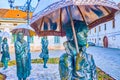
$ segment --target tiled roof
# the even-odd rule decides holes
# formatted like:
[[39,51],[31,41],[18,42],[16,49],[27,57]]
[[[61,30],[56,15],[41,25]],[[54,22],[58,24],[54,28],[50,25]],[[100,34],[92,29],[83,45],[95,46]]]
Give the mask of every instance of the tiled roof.
[[[5,9],[0,9],[0,18],[11,18],[22,19],[26,19],[27,17],[27,13],[19,10]],[[32,17],[32,13],[30,13],[30,17]]]

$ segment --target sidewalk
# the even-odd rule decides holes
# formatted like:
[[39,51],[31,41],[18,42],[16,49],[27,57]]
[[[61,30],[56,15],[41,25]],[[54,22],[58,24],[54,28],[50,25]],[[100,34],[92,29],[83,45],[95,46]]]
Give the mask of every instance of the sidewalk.
[[[59,70],[57,69],[59,69],[57,64],[47,64],[48,68],[47,69],[43,68],[43,64],[32,64],[32,68],[30,76],[26,79],[29,80],[60,80]],[[16,66],[11,66],[9,67],[7,68],[9,69],[4,70],[1,68],[0,67],[0,72],[1,72],[6,75],[7,75],[7,79],[5,80],[18,80],[16,73]]]
[[[98,47],[92,46],[93,47],[89,47],[87,50],[87,53],[92,54],[94,58],[97,68],[98,67],[106,73],[109,74],[109,75],[117,80],[120,80],[120,50],[119,49],[107,48]],[[49,51],[49,54],[50,58],[54,58],[59,57],[64,53],[66,52],[63,50],[55,50],[53,51]],[[34,59],[39,59],[39,56],[40,52],[33,52],[35,53],[31,53],[31,58]],[[15,60],[15,54],[11,54],[11,60]],[[1,58],[1,54],[0,56]]]
[[92,54],[94,58],[97,68],[98,67],[103,70],[103,71],[111,76],[117,80],[120,80],[120,49],[107,48],[97,47],[90,47],[87,49],[87,53]]

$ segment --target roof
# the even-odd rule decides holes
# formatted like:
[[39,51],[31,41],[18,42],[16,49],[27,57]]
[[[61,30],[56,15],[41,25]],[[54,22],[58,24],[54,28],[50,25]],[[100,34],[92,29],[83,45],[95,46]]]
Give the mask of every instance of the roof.
[[[0,9],[0,18],[9,18],[22,19],[26,19],[27,17],[27,13],[19,10],[17,8],[16,10],[10,9]],[[32,17],[32,13],[30,13],[30,17]]]

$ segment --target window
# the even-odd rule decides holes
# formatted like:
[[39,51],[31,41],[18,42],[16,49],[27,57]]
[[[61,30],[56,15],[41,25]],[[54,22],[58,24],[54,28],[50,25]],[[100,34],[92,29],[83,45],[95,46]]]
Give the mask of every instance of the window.
[[101,30],[101,26],[99,26],[99,33]]
[[54,43],[60,43],[60,37],[59,36],[55,36],[54,39]]
[[12,25],[17,26],[16,22],[15,24]]
[[115,19],[113,19],[112,22],[112,27],[115,28]]
[[95,34],[96,32],[96,27],[94,30]]
[[101,40],[101,38],[98,39]]
[[106,24],[104,24],[104,30],[106,30]]
[[91,30],[89,32],[91,35]]

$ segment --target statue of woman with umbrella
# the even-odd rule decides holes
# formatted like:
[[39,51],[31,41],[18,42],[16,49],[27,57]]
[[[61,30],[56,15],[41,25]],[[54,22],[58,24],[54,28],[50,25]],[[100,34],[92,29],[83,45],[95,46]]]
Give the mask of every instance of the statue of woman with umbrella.
[[61,56],[60,59],[59,66],[61,79],[64,80],[75,80],[75,79],[79,80],[83,79],[81,80],[97,80],[96,66],[95,65],[92,55],[86,53],[87,37],[88,28],[85,22],[84,21],[74,20],[73,23],[74,21],[74,25],[77,37],[78,42],[78,46],[80,54],[81,55],[77,54],[76,55],[76,51],[73,37],[72,29],[70,23],[69,23],[63,26],[67,26],[65,27],[64,27],[66,31],[66,36],[68,41],[64,42],[64,46],[66,51],[66,53]]
[[33,29],[27,24],[23,24],[19,25],[16,27],[11,31],[13,34],[17,34],[17,41],[15,43],[15,51],[16,61],[17,65],[16,63],[17,70],[17,74],[18,80],[23,80],[21,79],[26,80],[26,78],[30,75],[31,65],[31,60],[30,62],[31,57],[30,57],[28,52],[30,51],[30,47],[29,49],[28,44],[24,39],[24,36],[31,36],[35,35],[35,33]]
[[21,79],[25,80],[26,80],[26,79],[30,74],[30,67],[29,64],[30,66],[29,61],[28,57],[29,59],[28,54],[28,49],[27,44],[28,46],[27,42],[23,39],[23,35],[24,36],[22,32],[19,32],[17,35],[17,41],[15,43],[15,50],[16,60],[17,66],[16,64],[17,68],[17,72],[18,80],[23,80]]
[[47,37],[43,37],[41,40],[42,47],[42,51],[40,55],[40,58],[43,58],[44,63],[43,67],[46,68],[48,67],[46,65],[49,58],[48,51],[48,41]]
[[8,64],[9,59],[10,60],[9,47],[7,42],[7,38],[5,38],[3,39],[2,48],[2,55],[1,62],[3,63],[4,67],[3,69],[5,70],[6,68],[7,70]]
[[8,66],[8,63],[10,59],[9,48],[8,41],[7,43],[9,37],[10,39],[11,35],[6,31],[5,31],[0,33],[0,37],[3,38],[2,45],[2,52],[1,50],[2,55],[1,62],[3,63],[4,67],[3,69],[5,70]]

